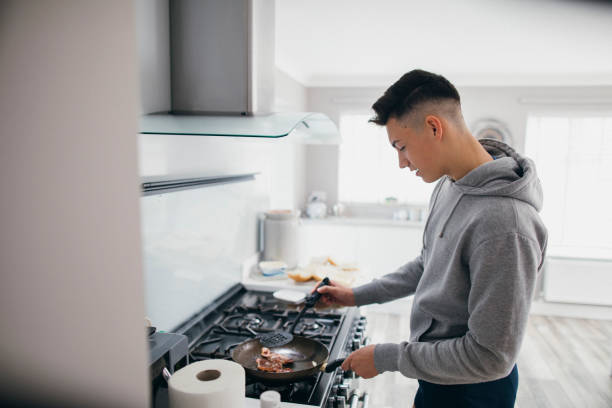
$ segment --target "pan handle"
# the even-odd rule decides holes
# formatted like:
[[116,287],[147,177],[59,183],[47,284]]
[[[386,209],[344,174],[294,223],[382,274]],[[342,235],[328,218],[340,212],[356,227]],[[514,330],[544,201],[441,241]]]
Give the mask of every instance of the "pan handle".
[[342,359],[337,359],[333,361],[327,363],[324,370],[326,373],[330,373],[334,371],[340,366],[342,365],[342,364],[345,360],[345,358],[340,358]]

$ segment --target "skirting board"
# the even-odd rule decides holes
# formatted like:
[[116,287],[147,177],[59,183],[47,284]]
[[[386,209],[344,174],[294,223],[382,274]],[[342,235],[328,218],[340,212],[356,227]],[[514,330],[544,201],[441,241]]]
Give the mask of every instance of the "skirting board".
[[531,314],[566,317],[602,320],[612,320],[612,307],[608,306],[587,305],[539,301],[533,301],[531,308]]

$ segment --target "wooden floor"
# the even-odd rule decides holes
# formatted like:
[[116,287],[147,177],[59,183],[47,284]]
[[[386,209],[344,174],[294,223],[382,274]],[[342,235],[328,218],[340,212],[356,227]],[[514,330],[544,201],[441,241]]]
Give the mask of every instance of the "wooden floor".
[[[519,385],[516,408],[563,408],[567,407],[596,408],[612,407],[612,378],[610,374],[612,362],[612,321],[589,320],[531,315],[527,332],[518,361],[519,375]],[[370,408],[402,408],[411,407],[418,385],[417,381],[405,377],[398,373],[385,373],[369,380],[360,379],[360,388],[370,393]],[[409,318],[400,315],[368,311],[361,312],[368,317],[368,334],[372,343],[391,342],[399,342],[409,338]]]

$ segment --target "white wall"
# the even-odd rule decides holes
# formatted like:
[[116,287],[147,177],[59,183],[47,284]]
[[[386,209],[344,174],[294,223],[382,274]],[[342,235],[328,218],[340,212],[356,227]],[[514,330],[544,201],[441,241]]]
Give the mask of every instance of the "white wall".
[[275,72],[275,97],[273,109],[274,112],[301,111],[306,110],[307,102],[307,89],[302,85],[283,71],[276,69]]
[[[276,208],[291,207],[297,209],[303,209],[308,193],[307,187],[304,181],[307,177],[306,166],[309,146],[301,145],[293,145],[274,157],[273,162],[274,170],[272,178],[274,184],[271,191],[272,207]],[[275,69],[275,94],[273,106],[273,112],[307,111],[307,91],[305,87],[281,70]]]
[[283,139],[167,135],[141,134],[139,139],[140,153],[140,175],[145,176],[154,176],[168,179],[189,176],[206,176],[240,174],[257,172],[267,186],[271,208],[298,208],[303,194],[301,178],[304,172],[303,145],[296,143],[289,138]]
[[[597,87],[458,87],[461,96],[464,116],[467,124],[471,127],[477,120],[485,118],[495,118],[505,123],[512,134],[515,148],[523,152],[527,117],[530,111],[580,109],[612,109],[612,86],[601,86]],[[343,88],[325,87],[308,88],[308,110],[322,112],[326,114],[338,124],[342,113],[372,113],[371,106],[384,92],[386,87]],[[338,151],[336,146],[308,147],[306,164],[307,170],[307,190],[315,187],[328,192],[328,202],[332,203],[336,202],[338,189],[337,182]],[[545,103],[532,104],[519,102],[521,98],[545,100]],[[599,100],[599,103],[588,103],[589,100]],[[351,135],[342,135],[346,138]]]
[[0,6],[0,135],[0,222],[2,226],[0,250],[0,333],[0,363],[3,373],[0,383],[0,401],[10,392],[17,398],[38,399],[46,406],[68,406],[143,407],[148,405],[148,357],[143,322],[144,311],[138,203],[137,144],[138,90],[133,3],[124,1],[38,1],[4,1]]

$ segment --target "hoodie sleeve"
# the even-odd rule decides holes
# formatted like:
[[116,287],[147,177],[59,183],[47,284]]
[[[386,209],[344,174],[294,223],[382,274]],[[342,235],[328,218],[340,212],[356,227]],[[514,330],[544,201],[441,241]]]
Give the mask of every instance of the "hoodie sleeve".
[[360,306],[373,303],[382,303],[413,294],[414,293],[423,272],[422,251],[419,256],[412,261],[402,266],[392,273],[386,275],[367,284],[354,288],[353,291],[356,305]]
[[506,376],[515,364],[525,329],[537,274],[542,262],[542,250],[537,242],[519,233],[511,232],[488,239],[477,246],[469,258],[469,271],[471,286],[468,303],[468,331],[462,337],[426,342],[403,342],[399,344],[378,344],[375,349],[375,365],[378,372],[399,371],[406,376],[440,384],[454,384],[490,381]]

